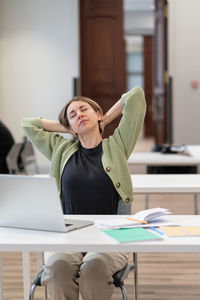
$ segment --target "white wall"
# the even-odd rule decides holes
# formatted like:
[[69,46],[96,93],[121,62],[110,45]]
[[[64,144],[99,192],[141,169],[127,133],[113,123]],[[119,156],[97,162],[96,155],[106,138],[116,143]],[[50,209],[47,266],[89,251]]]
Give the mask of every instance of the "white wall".
[[[0,117],[11,130],[17,142],[21,141],[23,133],[20,127],[20,120],[24,117],[43,117],[52,119],[56,119],[59,112],[67,100],[71,98],[73,93],[73,84],[72,77],[79,77],[79,25],[78,0],[19,0],[15,1],[11,0],[0,0]],[[42,164],[42,157],[39,158]]]
[[199,14],[200,8],[200,0],[170,0],[169,3],[169,71],[173,78],[173,127],[174,143],[181,144],[200,144],[200,136],[199,132],[200,126],[200,87],[194,90],[191,86],[191,80],[195,79],[200,83],[200,41],[199,37],[200,27],[200,18]]

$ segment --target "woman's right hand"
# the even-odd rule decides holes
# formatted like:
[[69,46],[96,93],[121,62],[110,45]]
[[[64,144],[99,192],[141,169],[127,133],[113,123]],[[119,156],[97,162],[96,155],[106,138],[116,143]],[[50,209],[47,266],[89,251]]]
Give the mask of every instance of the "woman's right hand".
[[68,128],[64,127],[59,121],[50,120],[46,119],[42,119],[41,117],[41,121],[45,130],[51,132],[64,133],[68,133],[73,135],[74,137],[75,135],[75,134],[71,128],[72,127]]

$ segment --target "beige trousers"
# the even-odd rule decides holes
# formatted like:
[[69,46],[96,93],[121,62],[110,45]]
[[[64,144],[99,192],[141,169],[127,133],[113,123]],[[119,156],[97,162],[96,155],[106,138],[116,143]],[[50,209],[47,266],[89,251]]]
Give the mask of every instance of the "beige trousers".
[[48,286],[48,291],[52,300],[79,300],[79,290],[83,300],[110,300],[112,296],[114,286],[113,283],[113,274],[124,267],[128,261],[128,253],[60,253],[49,253],[45,253],[45,260],[44,271],[41,280],[42,284]]

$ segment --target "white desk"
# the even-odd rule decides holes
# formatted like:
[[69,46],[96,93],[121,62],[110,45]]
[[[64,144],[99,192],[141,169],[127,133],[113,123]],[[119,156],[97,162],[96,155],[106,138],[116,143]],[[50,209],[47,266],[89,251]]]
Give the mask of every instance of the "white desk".
[[[200,253],[200,237],[188,238],[168,238],[162,241],[158,241],[133,243],[125,243],[119,244],[111,239],[101,234],[100,230],[94,225],[67,233],[57,233],[40,231],[6,228],[0,228],[0,251],[5,251],[9,252],[16,251],[32,251],[36,252],[51,251],[80,251],[85,252],[89,251],[108,252],[116,252],[120,251],[125,252],[196,252]],[[181,225],[196,225],[200,226],[200,215],[189,215],[185,216],[179,215],[169,215],[164,218]],[[69,215],[68,218],[77,218],[93,220],[98,219],[115,217],[119,219],[119,215],[112,216],[106,215]]]
[[131,165],[136,165],[157,166],[196,166],[200,165],[200,156],[198,157],[191,156],[178,154],[163,154],[159,152],[135,152],[133,153],[132,153],[128,160],[128,164]]
[[[67,233],[58,233],[18,229],[4,228],[0,228],[0,251],[14,252],[19,251],[27,253],[31,251],[37,252],[52,251],[79,251],[86,252],[90,251],[99,252],[132,252],[136,253],[143,252],[177,252],[200,253],[200,237],[166,238],[161,241],[153,241],[134,243],[125,243],[119,244],[113,240],[103,235],[97,227],[94,225],[79,230]],[[171,215],[166,217],[170,221],[174,222],[181,225],[196,225],[200,226],[200,216],[196,215],[180,216]],[[114,218],[119,218],[119,216],[109,216],[105,215],[101,216],[91,216],[93,215],[83,216],[71,215],[67,218],[77,218],[93,220],[98,219],[116,217]],[[29,289],[25,289],[24,299],[28,299],[28,293]]]
[[[134,174],[136,175],[131,175],[133,187],[133,192],[136,194],[164,194],[162,193],[169,194],[194,194],[194,210],[195,214],[198,214],[198,200],[197,196],[200,192],[200,174],[161,174],[157,175],[151,174]],[[148,206],[148,200],[146,197],[146,209]]]

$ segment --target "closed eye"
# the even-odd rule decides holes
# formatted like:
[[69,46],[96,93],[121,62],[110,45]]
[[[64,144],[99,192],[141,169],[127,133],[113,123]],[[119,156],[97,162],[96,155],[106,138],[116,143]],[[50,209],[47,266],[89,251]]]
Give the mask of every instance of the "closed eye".
[[74,118],[76,115],[77,114],[72,114],[71,116],[70,114],[70,119]]

